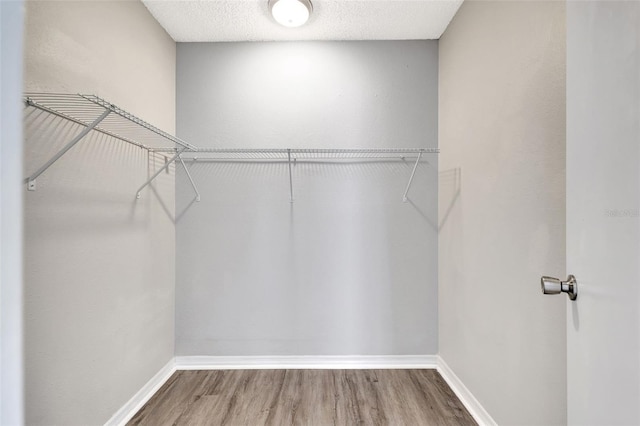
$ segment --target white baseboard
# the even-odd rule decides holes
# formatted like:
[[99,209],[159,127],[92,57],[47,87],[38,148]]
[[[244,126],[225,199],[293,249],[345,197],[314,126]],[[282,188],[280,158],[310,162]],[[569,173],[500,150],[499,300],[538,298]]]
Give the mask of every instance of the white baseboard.
[[125,404],[105,423],[105,426],[124,426],[144,405],[160,388],[171,376],[176,371],[175,364],[175,358],[173,358],[157,373]]
[[443,359],[439,355],[437,358],[438,371],[459,399],[479,425],[480,426],[497,426],[497,424],[494,420],[474,396]]
[[213,370],[236,369],[377,369],[394,369],[417,368],[435,369],[437,365],[437,355],[416,355],[406,356],[401,356],[228,356],[179,356],[175,358],[177,370]]
[[436,355],[402,355],[400,356],[178,356],[171,360],[155,375],[122,407],[104,424],[108,426],[123,426],[131,419],[171,376],[177,370],[220,370],[243,369],[413,369],[417,368],[426,369],[437,369],[447,383],[480,426],[497,426],[497,424],[476,398],[455,374],[443,359]]

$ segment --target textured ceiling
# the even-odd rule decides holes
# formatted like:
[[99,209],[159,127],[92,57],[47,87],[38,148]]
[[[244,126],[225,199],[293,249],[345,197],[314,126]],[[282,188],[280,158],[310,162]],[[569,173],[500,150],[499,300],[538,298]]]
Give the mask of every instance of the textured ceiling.
[[181,42],[236,41],[309,40],[393,40],[438,39],[442,34],[460,6],[463,0],[414,0],[410,1],[394,0],[312,0],[314,9],[310,19],[304,26],[297,28],[285,28],[276,23],[269,13],[267,0],[142,0],[147,8],[175,41]]

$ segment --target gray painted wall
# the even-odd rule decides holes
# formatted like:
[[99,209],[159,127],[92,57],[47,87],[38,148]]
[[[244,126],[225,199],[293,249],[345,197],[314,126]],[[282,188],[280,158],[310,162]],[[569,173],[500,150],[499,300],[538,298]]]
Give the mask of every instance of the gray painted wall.
[[[177,226],[176,355],[252,355],[437,354],[437,231],[436,227],[437,159],[432,155],[418,169],[409,204],[400,201],[413,164],[393,162],[330,164],[299,164],[294,167],[295,203],[289,204],[286,164],[262,163],[245,164],[198,162],[189,167],[202,193],[202,202],[193,204],[193,194],[181,168],[177,175]],[[177,67],[177,130],[180,137],[204,147],[341,148],[429,147],[437,146],[437,41],[393,42],[178,44]]]
[[464,3],[440,41],[440,156],[439,241],[440,355],[499,424],[549,425],[566,423],[566,365],[565,298],[542,296],[539,284],[540,275],[565,277],[565,4],[561,2],[537,2],[471,1]]
[[[174,175],[162,173],[153,192],[145,189],[142,200],[135,202],[135,190],[164,159],[148,156],[144,150],[93,133],[70,151],[38,179],[38,191],[25,193],[25,228],[26,290],[25,301],[26,353],[26,420],[28,425],[47,424],[82,425],[103,424],[172,358],[174,349],[174,301],[175,279]],[[35,91],[96,93],[171,133],[175,126],[175,44],[139,1],[105,2],[28,1],[26,10],[25,89]],[[32,172],[79,132],[78,126],[30,109],[25,109],[25,176]]]
[[22,55],[23,5],[21,1],[2,1],[0,5],[0,425],[22,425],[24,421],[23,315],[22,210],[23,205],[22,164],[22,133],[21,116],[22,106],[20,101],[22,82]]

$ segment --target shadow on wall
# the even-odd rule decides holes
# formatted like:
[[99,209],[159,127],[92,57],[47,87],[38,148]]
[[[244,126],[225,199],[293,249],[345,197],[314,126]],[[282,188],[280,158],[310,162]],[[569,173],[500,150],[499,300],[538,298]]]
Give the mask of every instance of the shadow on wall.
[[[81,232],[85,229],[94,229],[98,227],[113,228],[137,226],[147,219],[139,214],[134,214],[135,207],[134,198],[136,184],[143,179],[146,172],[147,152],[133,145],[117,140],[100,132],[91,132],[37,178],[37,191],[28,193],[26,206],[33,215],[46,215],[48,222],[57,221],[56,225],[51,228],[66,232]],[[23,171],[25,180],[55,155],[85,127],[65,119],[28,106],[24,112],[25,153]],[[112,215],[106,209],[113,205],[126,206],[129,214]],[[48,208],[30,209],[32,202],[45,203]],[[122,192],[127,187],[131,187],[131,197],[124,199]],[[97,167],[97,165],[107,165],[110,167]],[[53,214],[58,212],[64,215]]]
[[[68,424],[71,418],[77,424],[101,424],[173,355],[173,339],[175,275],[175,231],[173,223],[174,173],[161,174],[154,184],[159,196],[146,189],[139,200],[134,196],[138,187],[165,162],[164,157],[98,131],[91,131],[38,177],[35,192],[23,187],[24,205],[24,292],[25,388],[28,424],[43,423],[45,418],[52,424]],[[33,175],[87,127],[29,106],[22,111],[24,120],[24,150],[23,177]],[[57,384],[56,396],[52,400],[50,389],[52,383]],[[163,211],[157,202],[160,197],[169,211]],[[92,409],[86,409],[99,399],[100,403]]]
[[[26,206],[32,214],[46,215],[49,222],[57,221],[56,229],[66,232],[81,232],[85,229],[135,227],[142,225],[148,220],[149,195],[153,194],[169,220],[175,221],[171,206],[172,200],[164,200],[160,193],[167,194],[173,184],[174,166],[170,166],[166,174],[170,179],[158,177],[143,193],[141,201],[135,198],[136,189],[158,169],[166,164],[167,159],[165,155],[150,152],[132,144],[97,131],[91,131],[37,178],[37,190],[29,193]],[[33,107],[27,107],[24,111],[25,152],[23,170],[26,185],[27,178],[53,157],[85,128],[81,125]],[[46,203],[49,207],[32,211],[29,200]],[[65,215],[49,214],[52,210],[56,212],[65,212]],[[112,214],[115,207],[120,213]],[[123,215],[125,206],[128,213]]]
[[[356,191],[351,197],[363,198],[370,197],[372,189],[376,189],[387,197],[389,202],[402,202],[402,196],[410,177],[414,160],[403,159],[347,160],[307,160],[295,162],[292,171],[294,205],[296,199],[304,200],[315,194],[321,194],[325,191],[323,183],[327,184],[325,188],[335,187],[343,183]],[[280,197],[284,203],[289,201],[290,189],[289,184],[288,163],[276,160],[243,160],[197,159],[199,160],[184,160],[196,184],[213,180],[221,185],[232,185],[235,191],[241,191],[244,186],[254,184],[258,185],[266,180],[282,183],[280,187],[272,187],[268,197]],[[423,193],[426,187],[429,192],[436,180],[437,170],[426,160],[421,160],[407,198],[407,205],[411,206],[423,221],[435,230],[437,221],[430,212],[428,195]],[[184,192],[190,195],[177,198],[177,207],[176,222],[180,221],[188,211],[196,202],[196,196],[184,188]],[[184,185],[189,185],[186,177],[178,171],[179,181],[184,181]],[[205,192],[204,198],[214,196]]]
[[415,164],[415,158],[387,160],[350,160],[311,162],[298,161],[292,168],[294,202],[290,204],[289,167],[287,162],[251,160],[247,162],[207,161],[187,162],[187,166],[202,195],[201,202],[193,204],[193,192],[186,173],[179,166],[176,181],[179,221],[176,225],[177,259],[176,310],[176,350],[179,355],[391,355],[430,354],[437,353],[437,163],[429,164],[430,157],[418,165],[409,193],[410,202],[403,203],[403,196]]
[[441,207],[441,211],[443,211],[438,227],[438,231],[442,230],[451,212],[461,193],[461,168],[454,168],[452,169],[446,170],[439,172],[439,186]]
[[[167,191],[172,191],[172,189],[166,186],[175,184],[170,180],[166,180],[155,178],[141,193],[141,197],[148,197],[152,196],[156,198],[158,204],[171,222],[175,223],[176,219],[175,211],[168,203],[161,194]],[[151,177],[159,169],[166,166],[167,163],[171,158],[163,154],[149,152],[148,158],[147,175],[147,179]],[[160,173],[168,176],[174,176],[177,164],[174,162],[166,168],[164,172]]]

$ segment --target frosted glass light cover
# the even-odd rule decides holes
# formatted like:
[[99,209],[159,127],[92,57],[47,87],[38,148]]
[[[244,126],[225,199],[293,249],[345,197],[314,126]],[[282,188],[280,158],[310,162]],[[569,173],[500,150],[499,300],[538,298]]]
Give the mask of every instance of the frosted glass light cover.
[[306,23],[309,18],[312,8],[310,1],[306,0],[270,0],[271,12],[275,20],[280,24],[287,27],[298,27]]

